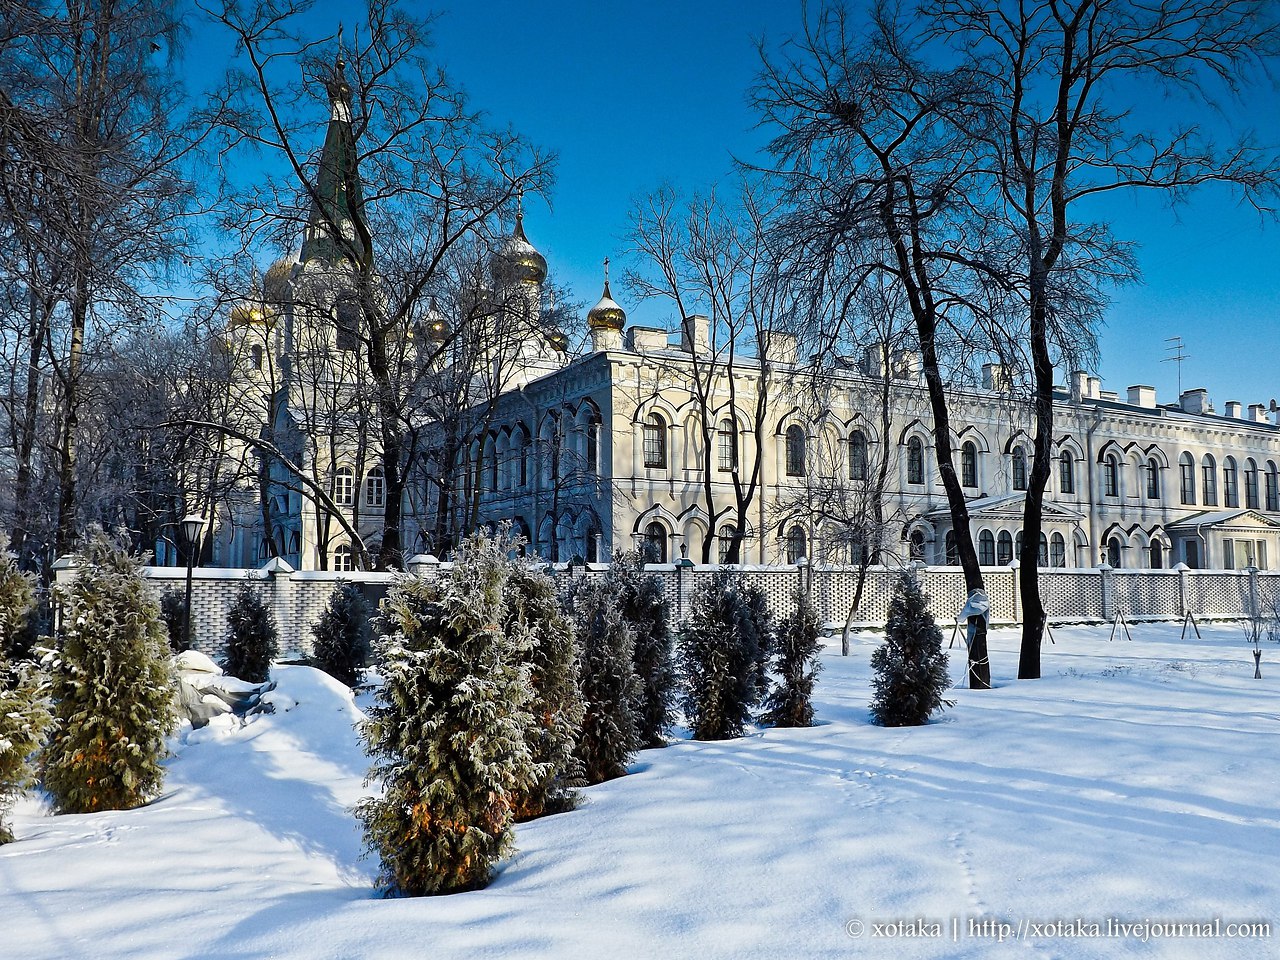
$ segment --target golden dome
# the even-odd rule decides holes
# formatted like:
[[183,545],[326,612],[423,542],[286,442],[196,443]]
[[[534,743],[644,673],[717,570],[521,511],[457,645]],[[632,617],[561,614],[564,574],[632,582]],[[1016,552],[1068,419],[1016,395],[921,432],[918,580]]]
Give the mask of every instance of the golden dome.
[[245,302],[233,307],[230,312],[228,326],[232,328],[255,323],[263,323],[269,326],[274,322],[274,313],[267,309],[262,304]]
[[503,245],[495,255],[492,267],[495,277],[499,279],[538,284],[543,283],[548,275],[546,259],[528,242],[523,229],[522,214],[517,213],[514,233]]
[[272,303],[282,303],[288,301],[290,294],[288,286],[292,278],[294,269],[298,262],[294,254],[278,259],[268,270],[263,279],[263,294],[266,301]]
[[609,282],[606,278],[602,298],[588,313],[587,318],[588,327],[593,330],[604,329],[622,330],[626,322],[626,314],[619,304],[612,299]]

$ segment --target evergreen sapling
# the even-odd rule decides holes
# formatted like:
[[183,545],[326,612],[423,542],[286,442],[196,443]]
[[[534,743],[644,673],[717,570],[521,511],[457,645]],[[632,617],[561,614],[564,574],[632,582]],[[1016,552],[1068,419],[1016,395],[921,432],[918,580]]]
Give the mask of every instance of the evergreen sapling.
[[761,722],[777,727],[807,727],[813,724],[812,694],[821,665],[817,659],[821,647],[819,619],[806,591],[796,590],[794,611],[778,625],[774,666],[779,681],[766,700]]
[[582,693],[586,705],[577,754],[584,766],[587,783],[598,783],[624,775],[639,745],[633,707],[639,686],[633,671],[633,643],[631,629],[622,617],[618,597],[607,582],[584,582],[574,597],[575,616],[577,621]]
[[349,687],[355,687],[361,682],[370,652],[370,632],[368,607],[358,587],[353,584],[340,582],[335,587],[320,621],[313,626],[312,660],[317,667]]
[[871,706],[872,719],[879,725],[893,727],[925,724],[934,711],[954,703],[942,698],[950,683],[947,669],[948,657],[942,650],[942,635],[927,607],[927,598],[914,574],[906,570],[897,580],[890,603],[884,643],[872,653],[874,697]]
[[696,740],[717,740],[741,736],[761,695],[759,655],[761,644],[752,602],[735,576],[724,573],[694,591],[688,620],[680,632],[679,645],[680,666],[685,685],[684,712]]
[[175,699],[176,683],[157,599],[142,576],[139,562],[100,531],[93,532],[79,554],[77,576],[62,593],[63,629],[55,650],[46,655],[56,724],[41,757],[41,779],[59,812],[79,813],[132,808],[147,802],[158,792],[164,776],[165,737],[176,727]]
[[509,617],[504,595],[510,570],[509,538],[481,533],[459,544],[452,568],[436,580],[412,579],[397,585],[383,602],[375,644],[383,680],[362,731],[373,763],[368,780],[382,783],[382,796],[361,801],[356,808],[369,850],[378,854],[382,867],[378,880],[392,895],[414,896],[451,893],[481,888],[490,882],[495,866],[511,849],[515,804],[547,775],[547,764],[537,763],[530,748],[534,694],[528,636],[511,638],[502,627]]
[[241,587],[228,614],[230,632],[227,643],[227,652],[223,667],[228,674],[252,683],[262,683],[268,680],[271,665],[278,655],[278,634],[270,611],[262,600],[257,588],[246,582]]
[[631,627],[633,635],[633,671],[637,680],[637,692],[633,708],[641,748],[666,746],[665,738],[672,725],[677,681],[673,660],[672,639],[669,623],[669,608],[660,578],[644,572],[642,556],[638,551],[614,554],[608,577],[612,591],[617,595],[623,620]]

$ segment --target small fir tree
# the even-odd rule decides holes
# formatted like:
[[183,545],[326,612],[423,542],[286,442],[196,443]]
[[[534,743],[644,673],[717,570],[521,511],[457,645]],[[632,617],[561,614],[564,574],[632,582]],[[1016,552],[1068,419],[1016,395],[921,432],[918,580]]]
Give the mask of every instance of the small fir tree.
[[639,686],[633,670],[633,642],[631,628],[623,619],[618,596],[607,582],[596,581],[583,584],[574,597],[575,616],[577,620],[582,692],[586,704],[577,753],[583,764],[588,783],[598,783],[624,775],[627,765],[640,745],[633,709]]
[[872,680],[875,693],[870,711],[874,722],[883,726],[924,725],[935,710],[953,703],[942,698],[950,683],[947,669],[948,657],[942,650],[942,635],[927,607],[927,598],[913,572],[906,571],[897,579],[890,604],[884,643],[873,652],[870,664],[876,673]]
[[164,775],[165,738],[176,726],[174,706],[176,684],[157,599],[141,575],[139,562],[99,530],[92,533],[79,554],[77,576],[62,594],[63,629],[50,663],[50,691],[57,723],[41,758],[41,778],[57,809],[65,814],[132,808],[148,801],[159,789]]
[[316,666],[349,687],[355,687],[361,682],[370,652],[370,632],[368,607],[358,587],[353,584],[341,582],[335,586],[319,622],[312,627],[313,641],[312,659]]
[[14,663],[27,658],[29,643],[30,622],[35,600],[33,578],[19,569],[16,557],[8,551],[9,540],[6,534],[0,532],[0,662]]
[[169,646],[174,655],[191,648],[185,635],[186,621],[186,608],[185,593],[176,589],[171,589],[163,592],[160,599],[161,616],[166,628]]
[[756,685],[761,697],[768,688],[768,664],[776,640],[776,622],[764,591],[758,586],[740,582],[741,603],[738,607],[743,648],[752,659]]
[[643,558],[638,551],[614,554],[608,578],[619,601],[623,620],[631,627],[633,635],[633,666],[638,684],[633,710],[641,748],[666,746],[665,738],[672,725],[676,691],[676,676],[672,652],[672,638],[669,626],[669,608],[660,578],[643,572]]
[[223,668],[228,674],[252,683],[262,683],[268,680],[271,665],[278,655],[278,634],[271,612],[263,601],[257,588],[246,582],[241,587],[228,614],[230,629]]
[[36,664],[15,662],[12,658],[19,648],[18,637],[27,630],[34,597],[31,578],[18,569],[15,558],[7,552],[7,539],[0,533],[0,845],[12,841],[13,835],[7,823],[7,813],[17,795],[34,781],[34,768],[31,761],[51,718]]
[[688,623],[680,630],[679,647],[680,666],[685,685],[684,712],[695,739],[705,740],[727,739],[741,735],[761,694],[758,659],[760,642],[750,600],[735,576],[723,573],[694,591]]
[[504,596],[511,567],[508,537],[478,534],[459,545],[452,569],[437,580],[412,579],[397,585],[384,600],[375,642],[384,683],[362,729],[373,764],[368,778],[382,782],[382,797],[363,799],[356,807],[369,849],[381,857],[380,879],[390,894],[413,896],[459,892],[486,886],[497,863],[511,850],[514,804],[547,775],[547,765],[537,763],[529,746],[534,719],[529,710],[534,698],[528,636],[510,637],[503,628],[509,616]]
[[795,594],[795,610],[778,625],[774,665],[779,681],[766,700],[761,722],[777,727],[807,727],[813,724],[812,695],[816,678],[822,667],[817,658],[821,646],[819,619],[806,591],[797,590]]
[[517,822],[572,809],[577,804],[577,788],[584,780],[582,766],[574,752],[584,715],[584,702],[578,686],[579,672],[573,625],[562,609],[551,577],[526,563],[516,562],[509,569],[506,596],[508,607],[506,631],[517,647],[526,649],[533,695],[529,710],[535,720],[529,729],[532,758],[545,771],[529,789],[518,794],[514,804],[514,815]]

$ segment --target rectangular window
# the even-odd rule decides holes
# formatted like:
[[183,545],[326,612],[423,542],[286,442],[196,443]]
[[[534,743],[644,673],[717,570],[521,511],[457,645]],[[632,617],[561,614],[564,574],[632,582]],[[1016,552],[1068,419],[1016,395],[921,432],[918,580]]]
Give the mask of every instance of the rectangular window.
[[1255,564],[1260,570],[1264,570],[1268,569],[1266,544],[1266,540],[1256,540]]
[[1186,540],[1184,544],[1185,561],[1188,567],[1194,569],[1199,569],[1200,565],[1200,555],[1198,542],[1194,540]]
[[1224,569],[1235,569],[1235,540],[1226,537],[1223,541],[1223,563]]

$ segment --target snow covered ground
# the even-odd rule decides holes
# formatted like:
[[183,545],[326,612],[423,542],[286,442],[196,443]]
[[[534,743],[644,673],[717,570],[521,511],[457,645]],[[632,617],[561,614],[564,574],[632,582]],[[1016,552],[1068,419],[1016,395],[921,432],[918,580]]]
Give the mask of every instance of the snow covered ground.
[[[1045,652],[1045,680],[1015,683],[1017,636],[1006,630],[992,634],[995,691],[955,690],[956,706],[926,728],[886,730],[868,724],[868,658],[877,638],[867,634],[848,659],[828,648],[817,697],[821,725],[807,730],[770,730],[725,743],[683,743],[641,754],[628,777],[589,789],[581,810],[518,827],[519,851],[488,890],[445,898],[384,901],[371,888],[377,864],[361,859],[360,831],[347,809],[362,795],[366,762],[352,728],[359,709],[342,687],[307,667],[278,667],[280,713],[187,733],[176,743],[163,796],[143,810],[51,818],[34,798],[20,803],[14,819],[19,841],[0,849],[0,956],[20,960],[222,958],[515,958],[1102,957],[1280,958],[1280,648],[1267,644],[1260,681],[1238,625],[1208,627],[1204,640],[1180,640],[1177,625],[1137,625],[1132,640],[1108,641],[1109,628],[1059,628]],[[1270,924],[1265,937],[1232,938],[1231,922]],[[1145,930],[1142,923],[1213,925],[1221,929]]]

